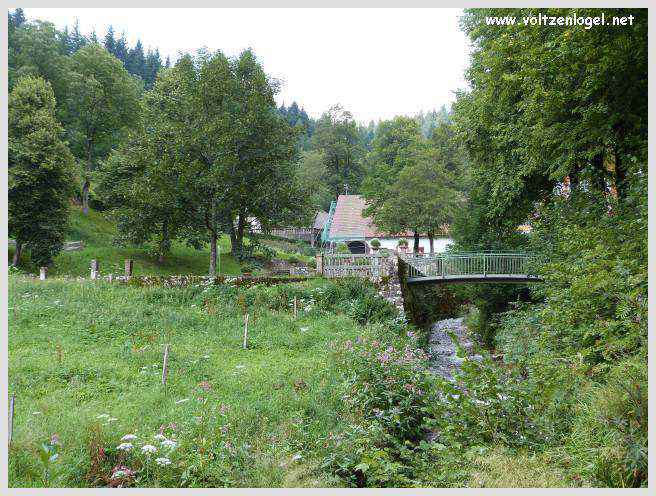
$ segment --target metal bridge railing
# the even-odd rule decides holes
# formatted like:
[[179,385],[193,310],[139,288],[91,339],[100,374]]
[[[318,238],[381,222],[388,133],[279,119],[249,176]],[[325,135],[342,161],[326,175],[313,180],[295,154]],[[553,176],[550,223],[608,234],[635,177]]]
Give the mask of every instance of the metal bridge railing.
[[461,253],[430,255],[407,255],[403,257],[408,266],[408,278],[444,278],[462,276],[478,276],[482,277],[508,275],[522,275],[529,276],[533,275],[532,266],[537,257],[530,254],[510,252],[506,253]]

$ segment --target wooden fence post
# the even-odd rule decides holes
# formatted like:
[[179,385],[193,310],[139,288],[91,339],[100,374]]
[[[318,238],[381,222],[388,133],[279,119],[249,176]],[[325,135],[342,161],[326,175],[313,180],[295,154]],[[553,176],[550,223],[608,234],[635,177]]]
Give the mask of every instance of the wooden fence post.
[[247,349],[248,343],[248,329],[249,315],[250,314],[246,313],[244,319],[244,325],[243,346],[243,350]]
[[99,274],[99,262],[97,259],[93,259],[92,261],[91,259],[91,279],[96,280]]
[[323,276],[324,272],[323,255],[322,253],[317,253],[316,258],[316,270],[318,275]]
[[167,379],[168,373],[168,368],[169,348],[169,344],[166,344],[165,347],[163,360],[162,377],[162,386],[166,386]]
[[15,395],[13,392],[12,395],[10,399],[9,411],[9,415],[8,438],[8,442],[9,446],[11,445],[13,432],[13,423],[14,411],[15,399]]
[[40,280],[46,280],[47,268],[48,267],[40,267]]
[[125,259],[125,276],[129,278],[132,276],[133,270],[133,260],[131,259]]

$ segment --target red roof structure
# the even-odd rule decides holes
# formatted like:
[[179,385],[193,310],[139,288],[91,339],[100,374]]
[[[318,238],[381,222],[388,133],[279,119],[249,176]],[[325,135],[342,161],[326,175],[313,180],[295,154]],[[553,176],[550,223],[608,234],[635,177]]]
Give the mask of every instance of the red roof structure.
[[[367,206],[365,199],[359,195],[339,195],[337,200],[330,227],[328,239],[332,241],[350,240],[359,239],[367,239],[377,237],[383,238],[388,237],[412,237],[413,233],[408,231],[403,233],[393,234],[380,231],[369,216],[364,216],[363,212]],[[440,235],[444,235],[449,231],[446,225]]]

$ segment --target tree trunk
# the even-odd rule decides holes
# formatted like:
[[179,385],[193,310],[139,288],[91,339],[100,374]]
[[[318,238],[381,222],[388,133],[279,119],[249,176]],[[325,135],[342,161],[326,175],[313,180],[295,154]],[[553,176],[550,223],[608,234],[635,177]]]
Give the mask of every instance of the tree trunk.
[[162,224],[162,238],[159,249],[158,263],[163,264],[165,260],[165,256],[169,249],[169,242],[168,223],[165,219]]
[[20,261],[23,244],[17,240],[16,241],[15,250],[13,255],[12,264],[14,267],[18,267]]
[[86,165],[87,169],[85,173],[84,182],[82,192],[83,215],[88,215],[89,209],[89,199],[90,181],[88,175],[92,169],[92,150],[91,141],[87,138],[86,147],[87,163]]
[[593,171],[592,183],[592,187],[598,191],[605,193],[606,191],[606,170],[604,166],[604,156],[602,153],[598,153],[592,160],[594,168]]
[[419,246],[420,242],[419,233],[416,229],[414,232],[414,240],[413,253],[417,254],[418,252],[419,254]]
[[616,152],[615,157],[615,183],[617,195],[620,200],[625,199],[627,190],[626,177],[626,168],[624,164],[621,160],[618,154]]
[[210,250],[211,248],[210,259],[209,274],[212,278],[216,276],[217,262],[217,236],[215,231],[211,231],[210,238]]
[[432,233],[428,233],[429,242],[430,246],[430,254],[434,254],[434,237]]
[[243,240],[244,234],[245,216],[242,212],[237,219],[237,227],[235,231],[234,226],[231,231],[231,241],[232,255],[240,260],[243,258]]
[[90,183],[88,178],[85,178],[82,190],[82,199],[83,213],[84,215],[88,215],[89,211],[89,195]]
[[236,232],[234,227],[234,223],[231,219],[230,225],[230,229],[229,233],[231,242],[231,253],[235,258],[237,255],[237,244],[238,244]]

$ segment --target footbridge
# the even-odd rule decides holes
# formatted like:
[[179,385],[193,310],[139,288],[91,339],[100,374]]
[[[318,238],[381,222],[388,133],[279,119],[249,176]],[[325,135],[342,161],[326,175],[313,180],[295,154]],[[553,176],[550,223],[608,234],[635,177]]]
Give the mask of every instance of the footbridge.
[[431,283],[464,282],[494,282],[521,283],[538,282],[542,279],[531,271],[536,257],[528,253],[509,252],[485,253],[453,253],[404,255],[399,258],[407,265],[407,284]]

